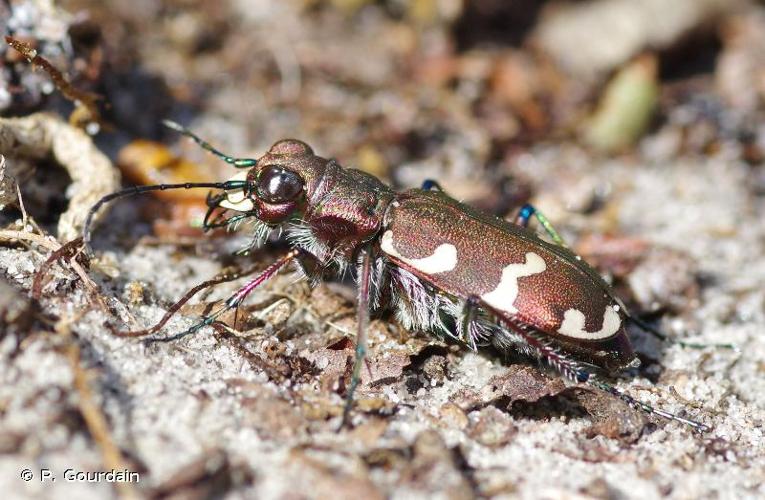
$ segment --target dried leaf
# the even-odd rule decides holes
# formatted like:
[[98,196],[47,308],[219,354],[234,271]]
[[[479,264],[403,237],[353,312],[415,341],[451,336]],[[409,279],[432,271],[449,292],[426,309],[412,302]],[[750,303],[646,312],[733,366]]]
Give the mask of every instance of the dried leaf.
[[559,378],[552,378],[544,375],[540,370],[533,367],[521,365],[512,365],[501,374],[494,376],[480,391],[468,390],[461,391],[452,398],[457,405],[466,410],[493,404],[501,401],[505,407],[517,401],[535,402],[544,397],[558,394],[566,388],[565,383]]

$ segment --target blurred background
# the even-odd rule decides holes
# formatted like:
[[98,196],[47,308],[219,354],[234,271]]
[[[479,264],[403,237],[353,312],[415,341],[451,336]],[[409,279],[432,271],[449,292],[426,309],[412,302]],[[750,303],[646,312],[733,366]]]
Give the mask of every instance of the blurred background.
[[[575,1],[431,0],[147,1],[37,1],[7,0],[0,4],[1,32],[26,42],[68,77],[75,88],[96,94],[101,126],[96,140],[134,183],[176,176],[225,178],[214,162],[187,147],[182,153],[202,164],[158,172],[155,143],[132,142],[139,139],[172,143],[178,138],[159,124],[164,117],[181,121],[232,155],[259,154],[280,137],[297,137],[310,143],[318,152],[372,173],[399,187],[417,186],[425,178],[436,178],[455,196],[502,215],[548,183],[566,183],[569,210],[590,210],[608,190],[608,185],[576,187],[576,178],[548,179],[523,163],[527,153],[541,142],[574,147],[549,160],[562,165],[594,161],[614,155],[636,155],[664,163],[679,155],[705,155],[733,146],[752,167],[752,183],[765,190],[762,171],[765,131],[761,116],[765,94],[765,8],[760,1],[737,0],[586,0]],[[4,44],[0,44],[0,113],[8,117],[48,108],[68,116],[73,106],[45,73]]]

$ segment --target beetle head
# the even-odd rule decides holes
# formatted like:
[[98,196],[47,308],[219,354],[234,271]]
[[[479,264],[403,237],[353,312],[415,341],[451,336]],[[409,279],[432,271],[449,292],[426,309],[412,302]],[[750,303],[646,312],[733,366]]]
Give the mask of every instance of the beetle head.
[[231,180],[246,180],[245,188],[226,191],[224,195],[216,199],[217,206],[236,211],[249,213],[265,223],[280,223],[305,207],[316,187],[324,171],[326,160],[315,156],[311,148],[300,140],[286,139],[275,143],[265,155],[258,160],[255,166],[234,176]]

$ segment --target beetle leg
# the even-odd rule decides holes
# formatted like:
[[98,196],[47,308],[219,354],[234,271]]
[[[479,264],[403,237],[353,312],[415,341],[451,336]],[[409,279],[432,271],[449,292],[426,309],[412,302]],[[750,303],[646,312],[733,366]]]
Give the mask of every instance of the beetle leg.
[[421,189],[424,191],[436,190],[442,192],[444,192],[444,190],[438,182],[434,180],[430,179],[426,179],[421,185]]
[[501,320],[511,330],[523,338],[529,346],[536,350],[539,357],[544,359],[563,376],[574,382],[585,383],[610,394],[624,401],[631,407],[649,414],[656,415],[685,424],[698,431],[706,432],[710,430],[709,426],[666,411],[654,408],[648,404],[640,401],[625,393],[613,386],[597,379],[580,364],[564,355],[543,340],[538,333],[526,325],[513,320],[502,315]]
[[671,338],[665,333],[649,324],[641,319],[631,315],[627,318],[641,329],[649,333],[661,341],[678,345],[685,348],[698,349],[702,349],[712,347],[722,349],[728,349],[738,351],[738,347],[734,344],[730,343],[700,343],[688,342]]
[[226,312],[239,306],[242,302],[253,290],[272,277],[281,269],[298,255],[300,251],[295,248],[277,261],[266,268],[263,272],[253,279],[232,295],[225,301],[224,305],[212,313],[206,316],[200,321],[184,331],[169,337],[148,339],[147,342],[165,342],[177,340],[188,335],[195,333],[202,328],[210,325],[219,317]]
[[709,426],[680,416],[666,411],[654,408],[648,404],[638,400],[605,382],[593,378],[588,381],[589,384],[618,398],[625,402],[631,407],[650,415],[652,414],[660,416],[666,419],[679,422],[689,426],[693,429],[702,432],[707,432],[711,430]]
[[510,317],[502,315],[499,315],[500,322],[505,325],[514,333],[523,339],[526,344],[535,351],[540,359],[544,359],[547,363],[564,377],[572,381],[581,383],[586,382],[590,379],[591,375],[581,364],[562,353],[555,347],[545,340],[545,337],[529,326]]
[[554,228],[548,219],[531,204],[525,204],[520,209],[516,219],[515,223],[523,227],[528,227],[529,222],[531,217],[534,216],[542,226],[555,243],[563,247],[568,248],[568,246],[559,234]]
[[470,330],[471,324],[475,318],[477,310],[480,304],[480,298],[475,295],[470,295],[466,300],[463,309],[461,320],[462,326],[463,340],[473,351],[477,350],[475,339]]
[[203,290],[219,284],[229,282],[253,273],[254,269],[251,268],[241,272],[237,272],[230,274],[223,274],[201,283],[191,289],[180,299],[170,307],[160,321],[153,326],[147,329],[132,331],[119,331],[112,327],[109,327],[114,335],[128,337],[137,337],[151,335],[158,332],[194,295]]
[[357,310],[357,328],[355,354],[353,369],[351,378],[346,397],[341,428],[350,424],[350,414],[353,404],[353,397],[360,380],[361,369],[367,353],[367,330],[370,314],[369,309],[370,279],[372,263],[371,249],[368,247],[361,249],[361,260],[359,272],[359,294]]

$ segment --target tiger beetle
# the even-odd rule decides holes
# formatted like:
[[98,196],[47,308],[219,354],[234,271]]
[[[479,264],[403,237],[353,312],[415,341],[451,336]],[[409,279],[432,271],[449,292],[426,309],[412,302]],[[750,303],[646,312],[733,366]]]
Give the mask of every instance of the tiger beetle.
[[[133,187],[107,195],[91,207],[82,238],[88,247],[92,218],[102,205],[114,199],[145,192],[170,189],[209,188],[221,190],[216,196],[209,196],[204,228],[233,227],[246,220],[253,224],[252,240],[247,249],[261,247],[275,229],[285,236],[292,249],[229,297],[224,304],[185,331],[153,341],[177,340],[213,323],[225,312],[238,307],[250,293],[293,261],[313,285],[323,279],[352,274],[358,286],[357,323],[355,357],[342,422],[347,425],[367,348],[367,331],[370,315],[388,308],[405,328],[448,335],[472,348],[491,345],[502,351],[513,350],[545,362],[569,381],[588,384],[619,398],[634,408],[685,424],[698,431],[710,431],[708,425],[651,407],[598,378],[599,371],[611,374],[640,365],[626,333],[626,324],[630,321],[666,341],[668,337],[629,313],[622,301],[592,267],[569,249],[547,219],[531,205],[523,206],[514,222],[487,215],[449,197],[435,182],[427,181],[423,188],[397,192],[370,174],[340,166],[335,160],[318,157],[306,143],[290,139],[278,141],[260,159],[236,158],[222,153],[187,129],[167,120],[165,125],[193,139],[201,147],[242,171],[226,182],[166,184]],[[553,241],[549,243],[527,227],[534,217]]]

